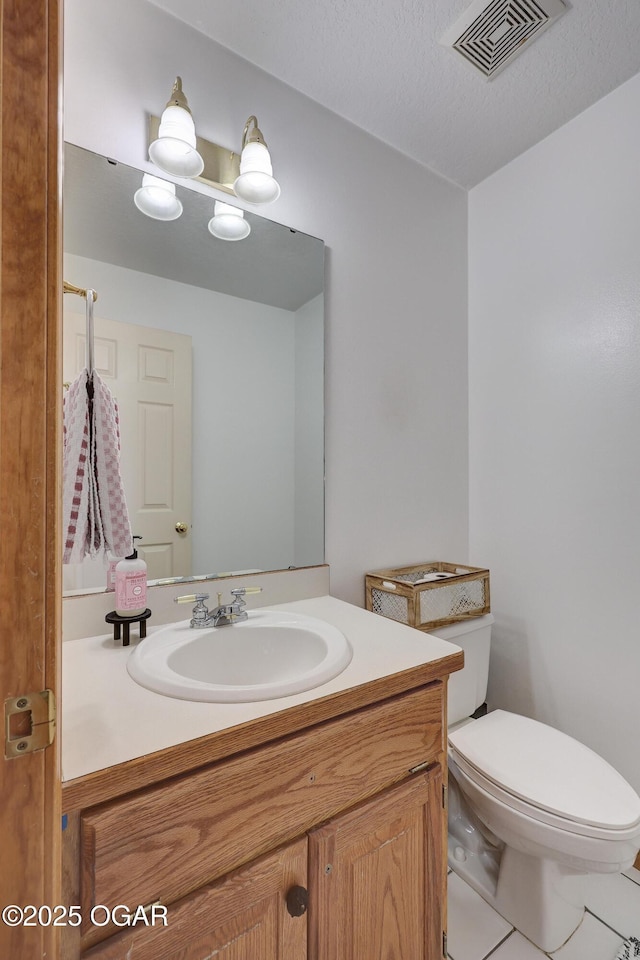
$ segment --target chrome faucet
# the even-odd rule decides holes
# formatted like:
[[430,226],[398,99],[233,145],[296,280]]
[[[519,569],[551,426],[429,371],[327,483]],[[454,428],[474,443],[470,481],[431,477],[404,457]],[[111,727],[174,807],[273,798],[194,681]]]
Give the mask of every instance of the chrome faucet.
[[177,597],[173,602],[180,603],[196,602],[192,612],[192,618],[189,625],[193,628],[199,628],[223,626],[243,621],[248,619],[248,612],[245,608],[244,596],[262,592],[262,587],[243,587],[230,590],[233,599],[229,604],[222,604],[222,593],[217,593],[218,605],[210,612],[205,604],[210,595],[204,593]]

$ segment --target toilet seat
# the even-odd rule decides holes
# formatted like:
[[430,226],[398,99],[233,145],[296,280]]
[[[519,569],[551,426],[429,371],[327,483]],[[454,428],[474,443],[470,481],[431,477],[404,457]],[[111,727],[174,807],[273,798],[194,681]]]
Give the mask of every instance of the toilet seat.
[[449,743],[453,760],[462,772],[488,794],[531,818],[573,833],[600,839],[620,839],[637,834],[640,823],[640,798],[619,773],[597,754],[581,743],[553,728],[534,720],[504,711],[498,710],[450,732]]

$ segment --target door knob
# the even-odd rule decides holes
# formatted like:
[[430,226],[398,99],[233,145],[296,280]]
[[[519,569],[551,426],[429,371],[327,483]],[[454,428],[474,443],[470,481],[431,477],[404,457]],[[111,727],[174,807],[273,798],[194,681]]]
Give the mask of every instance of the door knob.
[[286,904],[289,914],[293,917],[298,917],[304,915],[308,906],[308,892],[304,887],[297,885],[293,885],[286,894]]
[[177,522],[175,525],[175,529],[178,533],[183,534],[188,531],[188,524],[181,522]]

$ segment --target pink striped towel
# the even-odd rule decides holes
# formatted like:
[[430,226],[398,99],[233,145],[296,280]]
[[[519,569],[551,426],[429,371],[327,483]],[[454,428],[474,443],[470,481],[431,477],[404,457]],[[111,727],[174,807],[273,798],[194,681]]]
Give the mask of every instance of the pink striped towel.
[[128,556],[133,550],[130,522],[120,472],[120,440],[118,411],[116,401],[104,382],[94,370],[92,377],[94,397],[89,401],[88,388],[91,381],[86,368],[70,386],[64,397],[63,412],[63,511],[64,563],[80,562],[86,556],[94,558],[108,550],[117,556]]

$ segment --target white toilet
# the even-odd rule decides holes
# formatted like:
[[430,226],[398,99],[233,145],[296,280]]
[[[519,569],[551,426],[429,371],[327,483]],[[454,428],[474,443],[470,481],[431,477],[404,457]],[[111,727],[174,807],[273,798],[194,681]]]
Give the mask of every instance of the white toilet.
[[538,721],[497,709],[476,720],[468,718],[486,699],[492,614],[430,632],[463,648],[466,667],[450,677],[448,700],[449,784],[449,865],[518,930],[545,952],[556,950],[571,936],[583,918],[587,877],[592,874],[620,872],[633,864],[640,844],[640,798],[630,785],[600,756],[576,740]]

